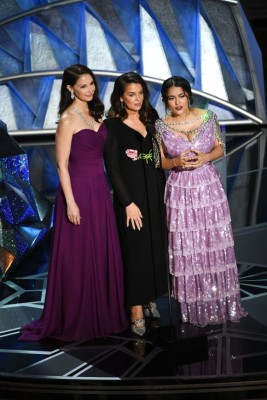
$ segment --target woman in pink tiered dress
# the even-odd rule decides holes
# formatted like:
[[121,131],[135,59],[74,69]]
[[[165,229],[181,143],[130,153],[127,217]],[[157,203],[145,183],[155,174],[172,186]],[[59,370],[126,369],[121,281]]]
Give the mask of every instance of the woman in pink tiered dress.
[[179,303],[182,321],[202,326],[222,323],[228,320],[236,322],[246,314],[241,305],[240,292],[228,201],[217,170],[212,162],[222,156],[224,152],[224,145],[219,125],[215,114],[211,111],[191,107],[192,99],[191,87],[188,81],[180,77],[173,77],[164,81],[161,92],[163,101],[169,113],[164,120],[160,119],[156,120],[156,127],[161,144],[162,158],[162,167],[169,170],[165,193],[166,202],[169,245],[169,263],[173,286],[173,294]]

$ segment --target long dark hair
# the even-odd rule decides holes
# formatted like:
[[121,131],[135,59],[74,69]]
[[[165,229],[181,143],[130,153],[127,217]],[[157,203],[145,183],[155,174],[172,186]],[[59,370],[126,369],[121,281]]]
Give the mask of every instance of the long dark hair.
[[72,102],[71,95],[70,91],[67,88],[68,85],[73,86],[77,81],[81,75],[85,74],[89,74],[93,79],[95,86],[95,91],[92,100],[88,104],[91,114],[97,122],[103,115],[104,111],[104,106],[102,102],[99,98],[99,91],[97,82],[95,77],[92,71],[87,67],[81,64],[75,64],[68,67],[64,70],[61,87],[61,97],[59,105],[59,117]]
[[146,125],[150,123],[154,123],[158,116],[156,111],[150,103],[149,98],[149,91],[146,83],[140,75],[135,72],[128,72],[123,74],[116,78],[113,90],[110,101],[111,105],[110,109],[108,110],[107,117],[118,117],[122,120],[126,119],[128,115],[127,110],[120,101],[120,97],[122,96],[125,91],[128,84],[134,83],[141,84],[144,94],[144,98],[142,106],[139,112],[140,120]]
[[166,110],[167,109],[168,93],[168,89],[175,86],[176,87],[181,87],[186,94],[188,95],[189,103],[192,104],[193,102],[192,92],[190,84],[185,78],[178,76],[172,76],[164,81],[162,85],[161,91],[162,99],[165,105]]

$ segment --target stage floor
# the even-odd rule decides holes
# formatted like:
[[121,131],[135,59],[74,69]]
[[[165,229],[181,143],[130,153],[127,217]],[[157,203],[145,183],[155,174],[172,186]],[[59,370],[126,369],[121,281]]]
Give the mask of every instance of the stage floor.
[[46,283],[46,272],[30,276],[14,277],[1,283],[0,322],[0,399],[88,399],[124,399],[189,399],[267,399],[267,328],[250,314],[237,323],[229,323],[201,328],[188,324],[179,324],[177,306],[172,300],[171,307],[167,296],[158,299],[157,303],[161,316],[160,320],[148,320],[149,330],[144,339],[138,339],[128,331],[102,339],[85,342],[69,343],[47,340],[35,343],[22,343],[17,341],[20,326],[39,316],[42,310]]

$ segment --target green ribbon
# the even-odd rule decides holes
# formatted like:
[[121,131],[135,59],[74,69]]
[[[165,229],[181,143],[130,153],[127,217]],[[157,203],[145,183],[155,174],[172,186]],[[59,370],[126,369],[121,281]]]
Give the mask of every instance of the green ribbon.
[[153,160],[152,155],[152,149],[148,152],[150,153],[140,153],[138,157],[138,159],[140,159],[145,160],[148,165],[148,163],[149,159],[151,161]]

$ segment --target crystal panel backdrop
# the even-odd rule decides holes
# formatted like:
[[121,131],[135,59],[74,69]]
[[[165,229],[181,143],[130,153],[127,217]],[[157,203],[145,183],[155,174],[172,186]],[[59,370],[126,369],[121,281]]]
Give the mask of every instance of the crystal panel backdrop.
[[5,277],[12,266],[17,265],[46,235],[49,231],[52,225],[52,214],[53,206],[50,202],[34,189],[30,182],[28,162],[27,156],[18,144],[8,134],[6,125],[0,120],[0,140],[1,144],[0,151],[0,257],[1,279]]
[[[133,70],[152,79],[151,88],[152,102],[162,115],[163,110],[158,83],[172,75],[181,75],[187,78],[194,89],[203,92],[205,100],[205,106],[209,108],[209,95],[215,96],[219,100],[216,110],[220,118],[230,120],[248,116],[241,111],[246,111],[261,118],[265,118],[265,100],[263,84],[261,53],[241,7],[237,1],[207,0],[168,0],[164,1],[146,0],[128,0],[50,1],[26,0],[22,1],[2,0],[0,6],[0,85],[0,118],[6,122],[9,130],[47,129],[56,127],[60,83],[62,70],[72,63],[86,64],[100,75],[100,93],[107,107],[115,75],[122,72]],[[238,107],[236,114],[226,109],[228,104]]]

